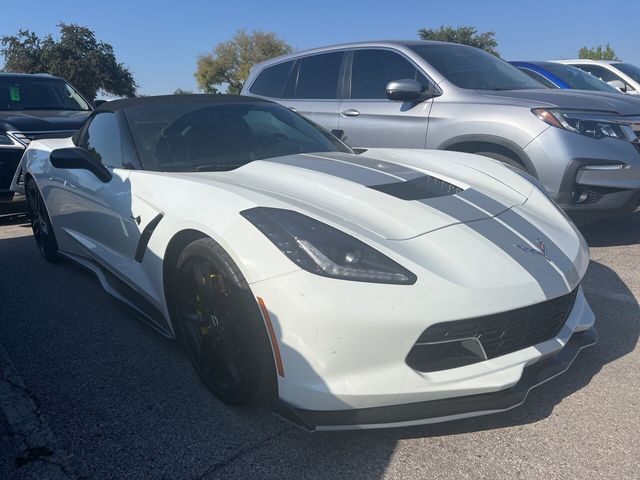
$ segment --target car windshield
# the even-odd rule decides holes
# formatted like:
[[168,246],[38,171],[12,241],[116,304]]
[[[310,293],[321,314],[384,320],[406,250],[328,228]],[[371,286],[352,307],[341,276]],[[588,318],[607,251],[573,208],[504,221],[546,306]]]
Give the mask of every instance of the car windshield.
[[568,65],[549,62],[545,62],[542,67],[569,85],[573,89],[591,90],[615,93],[620,93],[617,89],[588,73],[578,68]]
[[443,44],[432,44],[414,45],[410,47],[449,81],[460,88],[484,90],[506,90],[537,89],[546,88],[538,82],[508,63],[482,50],[462,45],[441,43]]
[[76,90],[64,81],[60,79],[32,76],[34,77],[20,76],[6,76],[0,75],[0,110],[18,111],[23,110],[62,110],[85,111],[92,110],[89,105]]
[[244,102],[211,104],[186,102],[133,107],[124,111],[143,166],[146,170],[163,171],[220,171],[231,170],[256,160],[301,153],[328,152],[352,152],[349,148],[327,132],[294,112],[277,104]]
[[612,65],[630,77],[635,81],[640,83],[640,67],[632,64],[626,63],[615,63]]

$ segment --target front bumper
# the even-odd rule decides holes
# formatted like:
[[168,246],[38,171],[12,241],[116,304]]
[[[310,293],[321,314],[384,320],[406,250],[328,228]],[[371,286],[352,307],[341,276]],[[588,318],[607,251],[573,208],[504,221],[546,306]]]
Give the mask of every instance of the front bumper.
[[[591,222],[612,215],[631,212],[637,209],[640,198],[640,149],[631,143],[613,139],[593,139],[553,127],[549,127],[526,147],[525,151],[535,164],[539,179],[561,207],[570,214],[577,223]],[[611,167],[616,165],[625,165],[624,169],[592,169],[592,166]]]
[[294,407],[280,400],[275,400],[272,405],[274,413],[309,431],[377,428],[416,425],[441,422],[505,411],[521,405],[532,389],[567,371],[581,350],[595,344],[597,340],[596,328],[592,327],[586,331],[575,333],[564,348],[554,356],[543,359],[525,368],[519,381],[512,387],[498,391],[461,397],[440,399],[422,402],[378,407],[328,411],[307,410]]
[[24,152],[24,149],[18,148],[0,148],[0,203],[9,202],[13,197],[13,192],[11,192],[10,187],[13,178],[17,167]]

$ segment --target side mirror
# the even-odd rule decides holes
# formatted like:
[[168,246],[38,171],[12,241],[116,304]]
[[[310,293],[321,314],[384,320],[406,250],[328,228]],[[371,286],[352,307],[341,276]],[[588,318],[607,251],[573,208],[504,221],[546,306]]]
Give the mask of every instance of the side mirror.
[[79,147],[71,147],[69,148],[62,148],[53,150],[50,155],[50,162],[55,168],[64,169],[80,169],[87,170],[96,176],[101,182],[106,183],[112,179],[112,174],[104,165],[83,148]]
[[93,106],[94,108],[98,108],[101,105],[108,102],[107,100],[94,100],[93,102]]
[[606,82],[613,87],[624,93],[628,92],[627,91],[626,84],[622,81],[618,79],[613,80]]
[[417,102],[438,96],[433,86],[431,84],[426,90],[417,80],[411,79],[391,80],[386,87],[386,95],[390,100],[405,101],[415,101]]

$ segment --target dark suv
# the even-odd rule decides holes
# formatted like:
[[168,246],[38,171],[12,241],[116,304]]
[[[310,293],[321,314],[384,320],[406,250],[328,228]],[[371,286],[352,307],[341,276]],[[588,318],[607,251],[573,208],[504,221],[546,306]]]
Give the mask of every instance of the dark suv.
[[70,136],[79,129],[92,110],[91,104],[76,90],[63,79],[45,74],[24,74],[0,73],[0,212],[12,209],[13,193],[9,189],[14,174],[24,150],[31,140],[38,138]]

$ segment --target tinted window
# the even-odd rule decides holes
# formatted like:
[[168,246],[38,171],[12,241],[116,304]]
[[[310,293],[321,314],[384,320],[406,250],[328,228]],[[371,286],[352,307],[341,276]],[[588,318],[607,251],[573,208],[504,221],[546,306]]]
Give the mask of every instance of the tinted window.
[[160,171],[216,171],[231,170],[255,160],[301,153],[342,151],[347,152],[351,151],[336,139],[301,116],[278,104],[266,103],[204,103],[181,102],[128,108],[125,112],[135,144],[145,169]]
[[621,80],[618,76],[609,70],[601,66],[588,64],[577,64],[575,66],[582,70],[587,72],[600,79],[605,82],[608,82],[614,80]]
[[544,68],[574,89],[601,91],[612,93],[620,93],[618,90],[587,72],[571,66],[563,64],[549,62],[542,65]]
[[298,61],[297,73],[297,79],[292,98],[303,99],[333,99],[337,98],[338,84],[341,63],[343,56],[342,52],[322,54],[303,58]]
[[72,87],[62,80],[44,77],[8,76],[0,75],[0,110],[90,110],[90,106],[83,99]]
[[489,53],[476,48],[461,45],[444,43],[442,44],[428,44],[411,46],[412,49],[449,81],[460,88],[487,90],[512,90],[545,88],[540,84],[513,66]]
[[260,73],[251,87],[250,92],[254,94],[275,98],[282,98],[284,93],[285,86],[293,65],[294,61],[289,61],[267,68]]
[[635,65],[626,63],[616,63],[612,65],[618,69],[622,72],[630,77],[637,82],[640,82],[640,68]]
[[556,89],[560,87],[558,87],[548,79],[539,73],[529,69],[525,67],[518,67],[522,72],[526,74],[533,79],[539,82],[548,88],[552,88]]
[[385,50],[355,50],[352,67],[351,99],[386,99],[386,86],[391,80],[410,79],[418,80],[426,88],[428,84],[426,77],[419,72],[414,65],[397,53]]
[[106,112],[95,115],[84,134],[82,142],[82,146],[106,166],[117,168],[123,166],[122,149],[122,143],[118,123],[113,113]]

